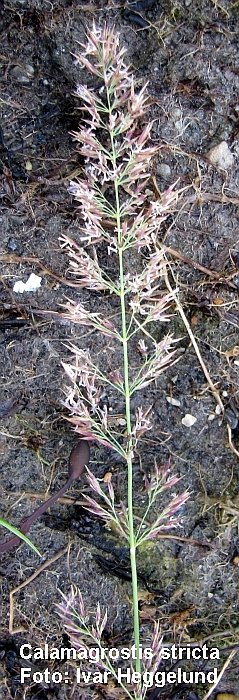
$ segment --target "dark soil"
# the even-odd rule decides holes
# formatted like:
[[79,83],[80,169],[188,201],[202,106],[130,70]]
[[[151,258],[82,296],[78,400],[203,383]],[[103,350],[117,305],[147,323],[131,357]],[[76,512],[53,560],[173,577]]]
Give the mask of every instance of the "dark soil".
[[[167,253],[177,279],[180,300],[212,380],[225,406],[225,417],[221,416],[180,316],[175,314],[172,323],[174,334],[181,339],[182,359],[146,393],[143,400],[153,407],[154,433],[142,446],[136,474],[138,497],[143,493],[143,473],[153,466],[155,456],[162,464],[170,457],[173,472],[182,477],[180,488],[189,488],[191,495],[184,509],[179,536],[198,540],[199,544],[160,539],[139,562],[142,636],[149,646],[153,620],[160,619],[166,643],[207,643],[221,648],[220,668],[238,639],[238,566],[239,548],[238,461],[239,439],[238,373],[239,355],[238,326],[239,252],[238,227],[238,120],[239,108],[238,3],[222,0],[141,1],[132,7],[114,2],[79,3],[75,0],[9,0],[1,5],[0,177],[1,209],[0,224],[1,238],[0,357],[2,381],[0,446],[1,458],[1,516],[17,526],[48,495],[62,486],[67,477],[67,461],[76,437],[61,413],[65,379],[61,363],[70,355],[64,343],[69,340],[99,356],[106,367],[118,362],[115,349],[84,329],[41,316],[40,310],[58,311],[67,298],[84,301],[107,314],[114,313],[110,299],[103,302],[98,295],[70,287],[67,257],[59,247],[59,237],[64,233],[77,240],[80,215],[67,190],[69,181],[81,173],[83,162],[69,133],[79,126],[78,102],[73,93],[77,83],[87,81],[72,57],[84,40],[85,28],[94,21],[115,23],[141,86],[147,80],[154,121],[153,141],[161,146],[153,177],[160,192],[177,181],[177,189],[182,190],[176,209],[163,225],[161,240],[172,252]],[[71,488],[68,501],[59,502],[31,528],[30,535],[49,566],[15,594],[9,634],[9,593],[32,575],[40,565],[38,557],[25,545],[2,556],[0,571],[2,602],[0,641],[1,677],[0,700],[12,698],[65,699],[82,697],[83,689],[75,686],[20,686],[19,681],[19,645],[26,640],[34,646],[58,646],[64,641],[62,625],[54,609],[62,591],[67,594],[72,583],[79,586],[90,612],[98,602],[109,611],[107,627],[108,643],[115,646],[117,639],[128,645],[132,644],[131,601],[127,551],[105,530],[100,521],[86,514],[79,502],[85,480]],[[119,500],[125,493],[124,465],[103,448],[92,447],[90,467],[98,477],[110,470]],[[207,692],[205,686],[162,687],[160,697],[193,700]],[[237,655],[214,692],[239,693]],[[235,158],[230,166],[211,165],[208,152],[224,140]],[[22,295],[12,292],[16,279],[26,281],[32,271],[43,278],[39,291]],[[86,689],[83,697],[102,697],[106,690]],[[191,429],[181,424],[186,413],[197,418]],[[172,405],[166,397],[177,399],[180,405]],[[147,697],[154,700],[159,696],[150,690]],[[43,668],[45,663],[36,662],[37,669]]]

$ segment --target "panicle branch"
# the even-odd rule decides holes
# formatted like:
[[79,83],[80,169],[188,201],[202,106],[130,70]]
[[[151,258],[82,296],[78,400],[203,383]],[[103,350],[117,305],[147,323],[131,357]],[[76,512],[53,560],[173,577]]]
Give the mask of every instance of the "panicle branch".
[[98,313],[90,312],[81,304],[76,304],[70,300],[65,304],[60,304],[66,311],[61,314],[62,318],[68,319],[74,323],[79,324],[83,326],[88,326],[100,332],[104,335],[114,338],[120,338],[119,334],[113,323],[108,319],[103,317]]
[[99,264],[96,250],[94,246],[92,248],[92,257],[88,254],[84,248],[80,246],[74,241],[66,235],[62,235],[59,239],[61,248],[66,250],[70,260],[70,273],[77,276],[78,282],[78,286],[90,289],[94,289],[96,291],[108,291],[117,293],[116,287],[112,283],[110,279],[103,271]]
[[132,396],[134,392],[146,387],[157,379],[163,371],[164,371],[170,366],[177,361],[176,354],[176,350],[172,350],[173,345],[176,342],[172,335],[167,334],[160,343],[155,343],[155,348],[153,353],[147,358],[135,377],[130,386],[130,395]]
[[86,510],[101,518],[109,528],[113,526],[115,531],[124,538],[128,539],[128,521],[125,517],[124,508],[115,505],[115,496],[113,486],[110,479],[107,485],[108,491],[108,496],[101,486],[99,481],[87,467],[87,479],[92,490],[105,502],[105,507],[103,507],[94,499],[84,494],[85,506]]
[[170,476],[170,464],[168,463],[159,468],[155,460],[155,468],[154,473],[148,480],[145,476],[145,486],[148,496],[148,503],[136,532],[136,538],[137,546],[141,545],[145,542],[152,539],[166,531],[179,525],[179,511],[186,502],[191,494],[187,491],[172,497],[167,506],[162,510],[157,518],[152,522],[148,522],[147,518],[155,503],[156,499],[166,491],[175,486],[181,480],[176,476]]

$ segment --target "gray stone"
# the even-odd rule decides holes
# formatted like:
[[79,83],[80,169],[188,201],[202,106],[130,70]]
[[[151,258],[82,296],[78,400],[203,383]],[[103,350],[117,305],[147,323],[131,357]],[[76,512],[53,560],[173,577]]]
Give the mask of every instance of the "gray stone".
[[157,173],[161,178],[165,180],[169,180],[171,176],[171,169],[169,165],[165,163],[162,162],[157,165]]
[[27,64],[24,66],[17,65],[12,68],[11,72],[11,76],[14,81],[20,83],[25,84],[29,84],[32,79],[33,79],[34,75],[34,67],[29,64]]
[[232,167],[234,162],[234,158],[226,142],[227,141],[223,141],[211,149],[207,154],[207,156],[211,164],[216,166],[223,170],[227,170]]

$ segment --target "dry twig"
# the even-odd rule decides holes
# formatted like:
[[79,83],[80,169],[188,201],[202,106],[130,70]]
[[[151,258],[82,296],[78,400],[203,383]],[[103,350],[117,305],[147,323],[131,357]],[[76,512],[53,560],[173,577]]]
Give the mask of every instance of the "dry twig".
[[[202,369],[207,382],[214,397],[217,403],[220,408],[222,415],[224,415],[224,406],[219,393],[217,389],[212,380],[208,370],[205,364],[200,351],[196,340],[186,316],[183,309],[178,297],[177,293],[172,289],[169,279],[168,274],[166,269],[165,274],[165,278],[167,287],[174,300],[179,313],[182,319],[194,349],[197,357]],[[231,451],[239,458],[239,452],[235,447],[232,441],[232,431],[230,425],[227,423],[228,440]],[[171,266],[169,265],[171,273],[174,279],[174,275]]]
[[9,614],[9,634],[16,634],[21,632],[26,630],[22,628],[18,628],[14,629],[13,625],[14,615],[14,595],[29,584],[38,577],[41,573],[47,569],[54,563],[64,555],[70,549],[68,544],[66,547],[60,550],[51,558],[46,561],[37,568],[32,575],[16,587],[10,591],[9,600],[10,607]]

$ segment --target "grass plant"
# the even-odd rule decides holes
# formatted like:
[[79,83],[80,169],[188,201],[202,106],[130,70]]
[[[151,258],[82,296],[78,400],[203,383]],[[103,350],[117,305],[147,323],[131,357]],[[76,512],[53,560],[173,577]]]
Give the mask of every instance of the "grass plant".
[[[69,418],[79,436],[88,441],[95,441],[118,453],[127,467],[127,503],[117,503],[112,479],[105,485],[87,468],[87,477],[93,495],[84,497],[86,508],[104,521],[106,526],[113,529],[128,544],[131,568],[135,657],[132,663],[132,671],[139,674],[137,685],[125,689],[126,695],[142,700],[148,688],[142,680],[142,671],[156,670],[159,664],[161,644],[159,628],[156,624],[152,639],[152,657],[150,661],[140,657],[140,626],[138,604],[137,551],[149,541],[177,526],[182,506],[188,498],[188,492],[170,494],[168,504],[158,511],[154,509],[163,493],[176,487],[179,478],[170,474],[168,464],[160,468],[156,462],[154,473],[145,479],[144,485],[147,502],[141,518],[135,517],[134,465],[140,441],[152,428],[150,407],[138,405],[134,411],[134,396],[157,380],[177,358],[176,339],[169,333],[156,340],[152,330],[169,322],[173,295],[165,291],[163,282],[166,262],[163,252],[156,247],[160,228],[177,196],[175,188],[171,187],[156,201],[150,186],[150,162],[158,150],[149,142],[152,125],[147,118],[148,101],[145,86],[137,91],[134,75],[125,60],[126,49],[120,47],[119,37],[114,28],[92,26],[76,60],[93,78],[94,88],[79,84],[77,91],[83,116],[82,127],[74,135],[85,163],[85,177],[71,183],[70,192],[80,204],[82,226],[79,244],[64,235],[61,239],[61,246],[68,252],[72,274],[77,278],[79,286],[114,300],[115,320],[85,307],[82,303],[67,302],[63,315],[74,322],[90,327],[117,346],[122,363],[105,372],[88,352],[71,345],[72,361],[63,365],[70,383],[66,391],[65,405],[70,413]],[[107,613],[102,614],[99,605],[93,625],[89,621],[80,592],[72,590],[70,597],[64,597],[59,609],[73,644],[89,646],[96,642],[99,648],[103,645],[102,636],[107,620]],[[113,427],[106,393],[115,400],[117,394],[125,419],[121,430]],[[132,365],[132,349],[138,351],[139,365],[136,369]],[[101,662],[101,668],[113,669],[108,655]],[[101,266],[102,251],[108,254],[108,265]]]
[[10,523],[4,519],[0,517],[0,526],[4,527],[5,529],[15,535],[26,544],[36,553],[41,557],[42,556],[40,552],[30,539],[22,532]]

